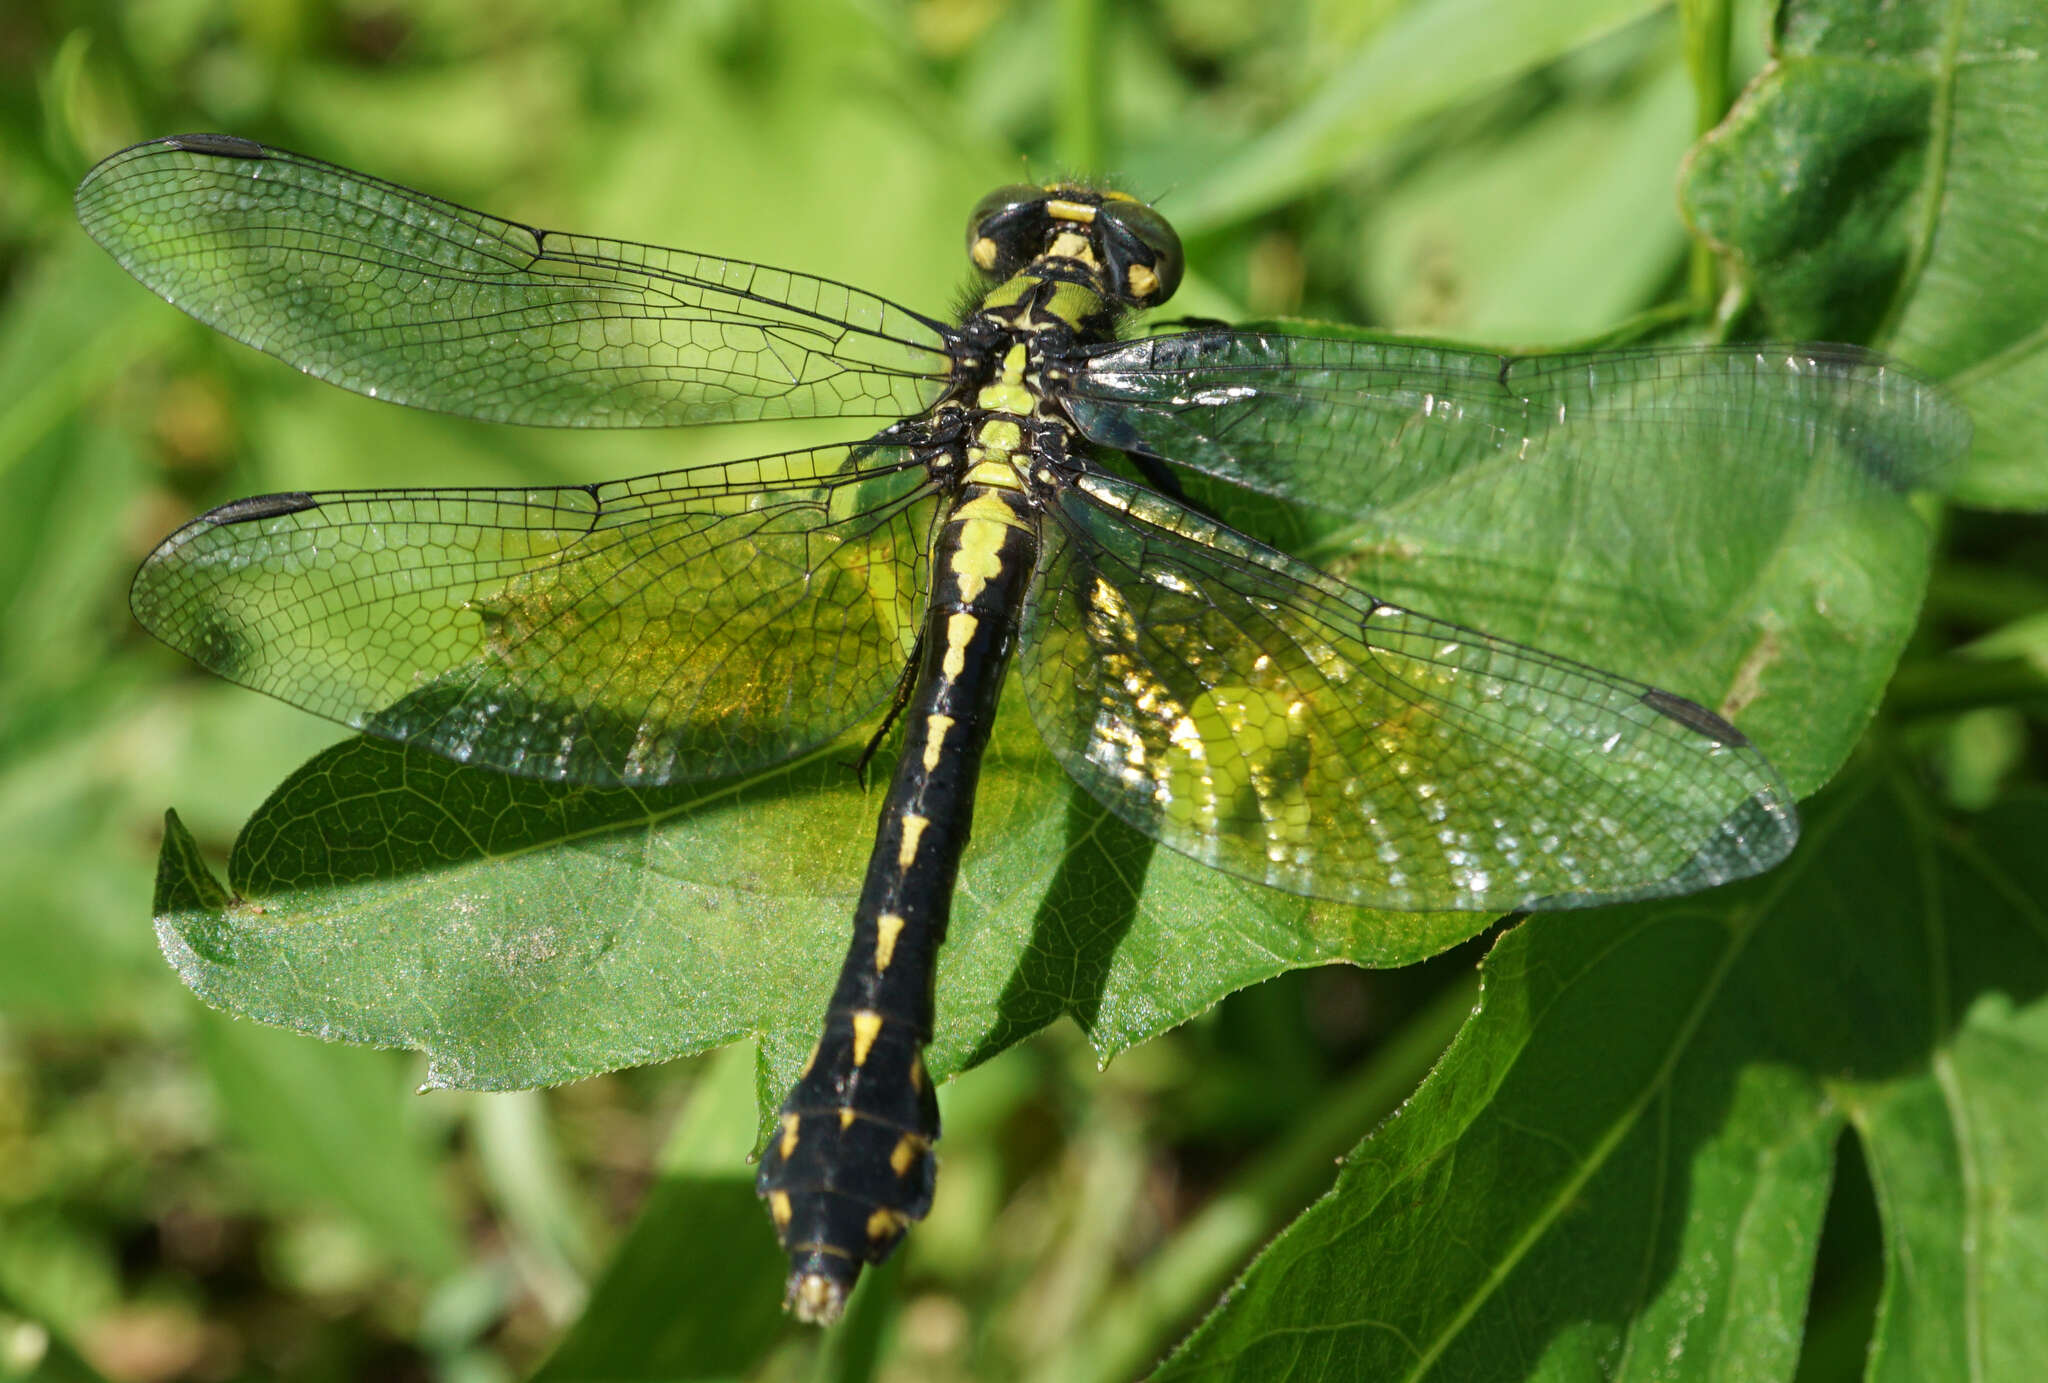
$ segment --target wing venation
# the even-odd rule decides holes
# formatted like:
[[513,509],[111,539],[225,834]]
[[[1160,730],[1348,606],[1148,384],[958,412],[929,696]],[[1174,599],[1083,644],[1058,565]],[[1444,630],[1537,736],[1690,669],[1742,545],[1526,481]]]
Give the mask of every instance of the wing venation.
[[863,446],[795,452],[592,486],[298,493],[239,501],[193,520],[144,561],[131,589],[135,615],[152,633],[220,675],[351,727],[521,776],[597,785],[671,783],[762,769],[832,740],[884,701],[914,643],[925,591],[924,553],[934,504],[924,468],[904,448]]
[[833,281],[730,259],[528,227],[311,158],[221,135],[158,139],[118,152],[88,172],[75,197],[85,229],[141,282],[201,321],[315,376],[368,396],[488,421],[567,427],[643,427],[776,418],[913,415],[938,400],[950,375],[945,329],[906,308]]
[[1027,697],[1044,738],[1067,770],[1111,811],[1168,846],[1240,877],[1304,895],[1401,910],[1567,907],[1681,893],[1746,876],[1775,865],[1797,840],[1792,799],[1761,754],[1715,715],[1672,693],[1385,603],[1143,489],[1106,476],[1090,476],[1065,494],[1027,607],[1021,664]]

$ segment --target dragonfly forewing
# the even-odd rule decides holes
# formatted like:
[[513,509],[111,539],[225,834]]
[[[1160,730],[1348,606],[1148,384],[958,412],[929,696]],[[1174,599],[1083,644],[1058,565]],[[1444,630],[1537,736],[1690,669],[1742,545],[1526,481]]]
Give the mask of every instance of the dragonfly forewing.
[[541,230],[314,159],[223,136],[181,136],[136,145],[98,164],[76,192],[84,228],[132,275],[197,319],[317,377],[369,396],[487,421],[566,427],[644,427],[762,419],[848,416],[897,418],[922,411],[941,396],[951,373],[944,328],[901,306],[830,280],[662,247]]

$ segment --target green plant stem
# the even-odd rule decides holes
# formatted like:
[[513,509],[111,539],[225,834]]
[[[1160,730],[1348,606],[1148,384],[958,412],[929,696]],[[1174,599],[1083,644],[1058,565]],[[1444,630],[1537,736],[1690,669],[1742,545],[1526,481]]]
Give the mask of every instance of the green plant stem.
[[1890,717],[1908,719],[1994,706],[2029,706],[2037,709],[2048,708],[2048,675],[2021,658],[1976,660],[1958,658],[1903,666],[1893,680],[1884,699],[1884,712]]
[[582,1306],[594,1254],[587,1229],[575,1207],[576,1203],[539,1091],[474,1095],[469,1108],[469,1123],[482,1170],[510,1234],[529,1289],[535,1292],[552,1321],[572,1320]]
[[[1720,122],[1729,105],[1730,48],[1732,33],[1730,0],[1681,0],[1679,9],[1684,56],[1695,95],[1695,135],[1703,136]],[[1694,306],[1703,314],[1713,309],[1717,292],[1717,266],[1711,249],[1695,237],[1689,264],[1689,289]]]
[[1248,1255],[1327,1185],[1332,1164],[1401,1103],[1423,1079],[1472,1011],[1479,990],[1476,973],[1452,986],[1390,1041],[1374,1059],[1338,1088],[1280,1144],[1255,1163],[1177,1233],[1128,1285],[1105,1296],[1090,1325],[1044,1363],[1033,1376],[1042,1383],[1126,1379],[1142,1373],[1170,1343],[1170,1333],[1182,1328],[1244,1263]]
[[1930,580],[1926,603],[1927,611],[1944,617],[1964,620],[1980,626],[2003,626],[2028,619],[2048,608],[2048,583],[2024,569],[1951,558],[1935,571]]
[[1057,93],[1055,147],[1064,172],[1081,176],[1103,170],[1101,87],[1104,79],[1103,40],[1100,8],[1096,0],[1058,0],[1058,26],[1059,80]]

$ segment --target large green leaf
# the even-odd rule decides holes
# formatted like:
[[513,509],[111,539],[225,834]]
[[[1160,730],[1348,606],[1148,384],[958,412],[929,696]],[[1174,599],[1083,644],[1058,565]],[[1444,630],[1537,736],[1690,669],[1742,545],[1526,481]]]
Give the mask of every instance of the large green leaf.
[[[863,793],[845,766],[853,745],[748,783],[659,793],[568,791],[464,768],[424,752],[358,739],[319,756],[285,783],[244,829],[230,863],[231,897],[215,885],[172,818],[156,904],[161,944],[187,983],[218,1007],[330,1038],[420,1048],[432,1056],[429,1084],[491,1088],[544,1084],[702,1049],[754,1032],[766,1038],[772,1094],[803,1059],[835,971],[880,796]],[[1421,958],[1471,934],[1485,919],[1464,914],[1384,915],[1301,900],[1230,879],[1143,840],[1065,782],[1014,709],[993,743],[939,980],[939,1026],[931,1062],[941,1075],[985,1058],[1063,1014],[1076,1018],[1104,1057],[1178,1023],[1233,990],[1286,969],[1338,959],[1385,965]],[[1833,681],[1810,703],[1806,678],[1761,677],[1727,664],[1725,693],[1742,680],[1812,712],[1816,732],[1786,746],[1831,755],[1856,732],[1914,604],[1871,582],[1866,618],[1891,607],[1891,625],[1857,637],[1786,636],[1782,646],[1852,652],[1857,668],[1822,662]]]
[[2048,506],[2048,253],[2038,222],[2048,198],[2048,60],[2048,12],[2031,0],[1978,0],[1963,4],[1876,6],[1857,0],[1798,0],[1780,12],[1776,59],[1721,126],[1696,149],[1683,190],[1689,216],[1736,262],[1752,291],[1763,334],[1874,342],[1953,384],[1977,421],[1977,449],[1957,494],[1970,502],[2010,508]]
[[1575,0],[1534,6],[1513,0],[1427,0],[1406,7],[1365,38],[1340,68],[1283,121],[1215,169],[1178,204],[1176,214],[1186,230],[1198,231],[1264,210],[1356,162],[1361,152],[1407,125],[1488,90],[1650,11],[1646,0]]
[[[808,1048],[837,964],[879,803],[847,770],[858,740],[753,780],[658,791],[567,789],[495,775],[378,741],[352,741],[315,758],[282,786],[241,832],[221,891],[175,825],[167,838],[156,908],[164,951],[196,992],[227,1010],[331,1038],[417,1048],[431,1054],[429,1084],[499,1089],[544,1084],[699,1050],[751,1033],[765,1039],[768,1105]],[[1388,510],[1378,528],[1317,539],[1378,594],[1673,687],[1736,716],[1802,791],[1825,782],[1861,732],[1914,618],[1927,550],[1926,533],[1899,492],[1858,486],[1854,498],[1765,520],[1758,504],[1702,503],[1699,477],[1649,465],[1609,480],[1602,497],[1521,485],[1478,534],[1455,494],[1448,522],[1426,495]],[[1291,968],[1337,960],[1389,966],[1433,954],[1484,926],[1482,915],[1384,915],[1291,897],[1218,875],[1131,832],[1064,779],[1013,705],[992,746],[942,968],[933,1069],[942,1076],[984,1059],[1064,1014],[1076,1018],[1104,1058],[1182,1021],[1231,991]],[[1678,513],[1699,528],[1677,544],[1658,517]]]
[[200,1008],[193,1029],[194,1046],[218,1099],[223,1124],[278,1204],[291,1205],[307,1200],[343,1211],[369,1231],[375,1248],[430,1274],[450,1273],[461,1260],[460,1238],[449,1196],[438,1175],[439,1140],[421,1126],[424,1110],[407,1092],[402,1064],[391,1054],[297,1040],[288,1034],[229,1020]]
[[[774,1086],[787,1082],[810,1044],[838,963],[880,796],[863,792],[848,767],[855,743],[750,782],[662,792],[566,790],[459,767],[434,755],[365,738],[320,755],[286,782],[244,829],[230,862],[231,894],[214,881],[173,816],[167,832],[157,898],[159,941],[187,983],[218,1007],[330,1038],[419,1048],[432,1056],[428,1084],[493,1089],[551,1083],[764,1034]],[[1479,925],[1468,915],[1390,916],[1288,898],[1157,850],[1081,796],[1046,759],[1019,705],[1011,707],[992,744],[939,981],[941,1003],[931,1065],[942,1075],[984,1058],[1064,1014],[1076,1018],[1105,1056],[1170,1026],[1234,989],[1287,968],[1345,957],[1392,964],[1435,952]]]
[[[737,1044],[715,1057],[676,1124],[660,1160],[659,1180],[592,1291],[589,1303],[532,1383],[576,1383],[580,1380],[680,1380],[742,1376],[769,1344],[790,1327],[776,1301],[787,1263],[772,1237],[760,1230],[761,1210],[745,1165],[753,1087],[753,1053]],[[678,1253],[678,1244],[696,1244],[702,1251]],[[715,1301],[726,1309],[700,1309]]]
[[2037,1153],[2048,1133],[2040,1086],[2048,1061],[2048,865],[2035,845],[2048,830],[2048,797],[2014,802],[1954,835],[1899,776],[1865,772],[1816,808],[1809,846],[1779,873],[1704,899],[1529,921],[1505,936],[1486,961],[1481,1008],[1401,1115],[1352,1153],[1333,1190],[1274,1243],[1159,1376],[1221,1378],[1621,1377],[1767,1379],[1791,1377],[1838,1139],[1861,1139],[1885,1226],[1888,1272],[1871,1354],[1871,1378],[2022,1378],[2047,1355],[2048,1172]]
[[[563,789],[465,768],[420,750],[358,740],[319,756],[286,782],[243,830],[230,863],[230,896],[212,883],[175,826],[167,839],[156,909],[164,951],[197,993],[230,1011],[333,1038],[418,1048],[431,1054],[430,1084],[494,1089],[542,1084],[695,1051],[753,1033],[766,1041],[769,1104],[808,1048],[836,967],[879,804],[846,769],[858,741],[750,781],[658,791]],[[1825,782],[1862,729],[1911,625],[1924,572],[1926,535],[1901,493],[1878,486],[1824,487],[1839,501],[1804,509],[1796,481],[1784,515],[1721,502],[1722,485],[1673,467],[1603,469],[1603,491],[1520,485],[1476,533],[1465,499],[1429,492],[1388,510],[1377,528],[1316,539],[1378,594],[1675,688],[1737,716],[1801,791]],[[982,1060],[1064,1014],[1081,1023],[1103,1058],[1182,1021],[1229,992],[1287,969],[1339,959],[1386,966],[1429,956],[1484,926],[1482,915],[1385,915],[1303,900],[1230,879],[1151,844],[1105,813],[1057,772],[1014,705],[991,749],[942,969],[933,1069],[942,1075]],[[1694,529],[1678,544],[1659,521],[1675,513]]]

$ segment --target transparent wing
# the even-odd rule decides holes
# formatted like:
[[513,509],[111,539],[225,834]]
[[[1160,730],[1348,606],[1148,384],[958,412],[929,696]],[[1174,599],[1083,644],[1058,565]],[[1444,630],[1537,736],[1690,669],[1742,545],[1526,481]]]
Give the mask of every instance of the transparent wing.
[[1154,494],[1109,477],[1088,476],[1063,496],[1025,617],[1022,669],[1032,713],[1055,756],[1105,807],[1167,846],[1241,877],[1305,895],[1402,910],[1564,907],[1693,891],[1770,868],[1790,850],[1798,830],[1791,798],[1759,751],[1717,716],[1671,693],[1384,603]]
[[130,592],[135,615],[152,633],[219,675],[366,732],[522,776],[589,784],[657,784],[759,769],[831,740],[885,700],[916,640],[933,508],[924,470],[900,447],[806,450],[585,487],[369,491],[271,495],[224,505],[178,530],[143,563]]
[[1527,513],[1536,486],[1583,511],[1627,508],[1633,492],[1653,496],[1665,527],[1740,502],[1750,513],[1767,512],[1790,496],[1807,508],[1938,484],[1968,449],[1968,415],[1937,389],[1867,350],[1823,345],[1671,348],[1515,357],[1421,343],[1217,330],[1146,338],[1094,352],[1072,384],[1070,408],[1082,431],[1100,443],[1153,455],[1249,489],[1355,516],[1371,516],[1430,496],[1443,526],[1483,532],[1492,514],[1512,505]]
[[937,401],[949,376],[944,329],[909,310],[837,283],[771,268],[652,246],[542,230],[481,213],[311,158],[220,135],[187,135],[141,143],[108,158],[89,172],[76,193],[77,212],[87,231],[142,283],[206,324],[320,378],[365,395],[484,420],[548,426],[631,427],[797,417],[911,415]]

